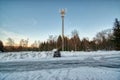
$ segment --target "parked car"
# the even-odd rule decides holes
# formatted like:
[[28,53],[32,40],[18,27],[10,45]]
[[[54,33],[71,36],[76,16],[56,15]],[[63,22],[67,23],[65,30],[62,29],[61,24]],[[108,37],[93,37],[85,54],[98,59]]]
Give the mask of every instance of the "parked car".
[[54,53],[53,57],[61,57],[61,54],[59,50],[58,49],[54,50],[56,49],[52,50],[54,51]]

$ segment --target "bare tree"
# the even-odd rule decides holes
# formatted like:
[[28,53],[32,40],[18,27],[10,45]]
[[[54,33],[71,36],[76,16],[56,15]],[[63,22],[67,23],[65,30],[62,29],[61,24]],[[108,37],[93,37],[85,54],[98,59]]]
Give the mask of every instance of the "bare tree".
[[20,42],[19,46],[23,47],[24,45],[24,39],[21,39]]
[[15,44],[13,39],[12,38],[8,38],[7,41],[7,45],[10,46],[14,46],[14,44]]
[[39,44],[39,43],[40,42],[35,40],[33,44],[30,46],[33,48],[38,48]]
[[72,33],[72,38],[71,39],[74,45],[74,49],[75,51],[78,50],[80,43],[79,35],[77,30],[74,30],[70,33]]
[[29,39],[26,40],[22,39],[20,41],[20,46],[23,47],[28,47],[28,41]]
[[113,47],[112,39],[113,37],[113,33],[111,29],[107,29],[102,31],[98,33],[97,33],[96,37],[94,39],[96,44],[98,48],[98,49],[102,50],[100,49],[105,50],[111,50]]

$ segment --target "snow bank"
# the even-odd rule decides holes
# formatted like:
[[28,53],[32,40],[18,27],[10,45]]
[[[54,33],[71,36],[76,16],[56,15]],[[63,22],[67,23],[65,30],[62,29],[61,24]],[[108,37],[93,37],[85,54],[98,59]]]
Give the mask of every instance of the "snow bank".
[[[28,60],[26,61],[31,60],[41,60],[42,58],[42,60],[46,59],[46,58],[50,60],[55,60],[53,59],[57,60],[56,58],[53,58],[54,51],[45,51],[41,52],[11,52],[5,53],[5,52],[0,54],[0,61],[13,61],[26,60],[24,61]],[[83,59],[81,60],[86,59],[90,59],[91,57],[95,59],[101,59],[105,57],[110,57],[108,56],[114,55],[112,56],[120,54],[120,51],[99,51],[89,52],[85,52],[81,51],[75,52],[71,51],[73,52],[66,51],[62,52],[61,51],[61,56],[63,57],[57,59],[59,60],[62,59],[66,59],[67,56],[67,59]]]
[[0,56],[0,61],[12,61],[25,60],[39,59],[42,58],[49,58],[53,56],[53,52],[9,52],[7,53],[1,53]]

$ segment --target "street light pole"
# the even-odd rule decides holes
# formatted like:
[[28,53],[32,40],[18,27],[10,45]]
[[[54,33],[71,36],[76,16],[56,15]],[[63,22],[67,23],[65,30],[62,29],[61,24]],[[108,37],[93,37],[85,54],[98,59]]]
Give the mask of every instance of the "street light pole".
[[62,23],[62,51],[64,51],[64,20],[65,10],[63,8],[61,11]]

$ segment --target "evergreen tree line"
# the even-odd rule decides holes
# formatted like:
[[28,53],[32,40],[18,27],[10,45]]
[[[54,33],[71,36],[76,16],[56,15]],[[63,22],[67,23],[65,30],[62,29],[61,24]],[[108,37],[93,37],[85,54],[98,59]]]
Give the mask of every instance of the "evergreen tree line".
[[[114,25],[113,29],[110,29],[104,30],[98,33],[97,34],[93,39],[94,40],[89,40],[88,38],[84,38],[81,40],[80,38],[77,30],[75,30],[71,32],[72,36],[71,38],[70,38],[66,36],[63,37],[64,41],[64,50],[67,51],[88,51],[105,50],[120,50],[120,21],[117,20],[119,19],[115,19]],[[57,37],[49,36],[49,39],[45,42],[40,42],[35,41],[31,46],[32,47],[28,47],[28,40],[23,40],[23,38],[20,42],[19,46],[14,46],[14,44],[15,44],[13,39],[9,38],[8,39],[8,43],[6,44],[10,44],[8,46],[4,46],[1,40],[0,41],[0,51],[48,51],[52,50],[56,48],[60,50],[62,50],[62,38],[60,35]]]

